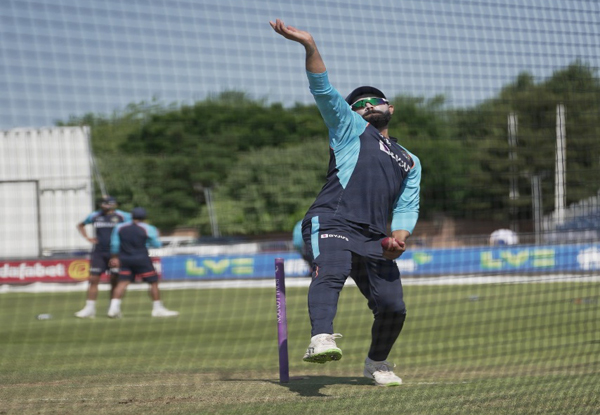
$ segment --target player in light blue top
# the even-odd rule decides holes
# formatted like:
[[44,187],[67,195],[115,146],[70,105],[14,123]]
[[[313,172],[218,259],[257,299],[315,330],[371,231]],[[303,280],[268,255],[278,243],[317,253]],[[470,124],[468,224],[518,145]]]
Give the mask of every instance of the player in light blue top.
[[[277,33],[304,46],[306,53],[306,69],[310,90],[329,131],[330,161],[326,182],[304,218],[302,228],[303,238],[312,256],[313,278],[309,289],[308,302],[312,331],[310,344],[303,359],[308,362],[323,363],[342,358],[342,352],[334,340],[342,336],[333,331],[333,321],[336,314],[339,295],[347,278],[352,276],[375,316],[371,332],[371,345],[365,361],[364,375],[382,386],[398,386],[403,381],[392,371],[393,365],[386,360],[403,327],[406,311],[399,271],[394,261],[405,251],[407,240],[414,230],[419,214],[421,167],[420,160],[389,135],[387,126],[395,109],[379,89],[369,86],[358,87],[345,98],[330,84],[326,68],[311,34],[286,25],[278,19],[272,26]],[[391,223],[392,243],[383,250],[381,241],[388,236],[388,223]]]
[[108,312],[108,318],[118,318],[122,317],[121,308],[121,302],[128,285],[138,277],[149,284],[149,290],[153,303],[152,317],[174,317],[180,313],[166,309],[160,300],[160,292],[158,286],[159,278],[148,252],[148,247],[161,247],[157,228],[144,222],[147,216],[145,208],[137,207],[132,210],[132,221],[118,225],[112,232],[110,245],[111,257],[111,265],[119,268],[119,282],[114,292]]

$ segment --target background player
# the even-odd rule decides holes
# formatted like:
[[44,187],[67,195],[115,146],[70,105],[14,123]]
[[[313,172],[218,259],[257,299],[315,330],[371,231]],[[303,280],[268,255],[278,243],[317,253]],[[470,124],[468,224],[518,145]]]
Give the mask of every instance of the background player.
[[[94,318],[96,314],[96,303],[100,278],[103,273],[109,271],[111,288],[110,297],[111,299],[118,280],[118,276],[116,272],[112,272],[109,265],[110,257],[110,239],[113,229],[119,224],[131,220],[131,215],[127,212],[122,211],[117,209],[117,202],[113,197],[105,196],[101,201],[101,209],[93,212],[77,225],[77,229],[84,238],[93,244],[90,261],[89,282],[86,305],[83,309],[74,314],[80,318]],[[86,230],[88,223],[94,227],[95,233],[95,237],[89,237]]]
[[148,254],[148,246],[157,248],[161,246],[158,230],[153,226],[144,222],[147,215],[144,208],[137,207],[132,210],[132,221],[118,225],[112,232],[110,245],[111,257],[111,266],[119,268],[119,281],[112,298],[107,317],[114,318],[122,318],[121,307],[121,301],[128,286],[136,277],[140,277],[150,285],[149,293],[153,301],[152,317],[171,317],[178,316],[179,312],[166,309],[160,300],[160,292],[158,286],[158,275]]

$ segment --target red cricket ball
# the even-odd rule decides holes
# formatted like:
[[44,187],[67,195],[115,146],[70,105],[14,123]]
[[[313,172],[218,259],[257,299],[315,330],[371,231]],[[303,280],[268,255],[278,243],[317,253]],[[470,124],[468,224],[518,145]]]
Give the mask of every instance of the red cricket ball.
[[384,250],[394,250],[395,244],[397,244],[401,247],[405,246],[404,245],[404,242],[399,241],[392,237],[387,237],[381,240],[381,245]]

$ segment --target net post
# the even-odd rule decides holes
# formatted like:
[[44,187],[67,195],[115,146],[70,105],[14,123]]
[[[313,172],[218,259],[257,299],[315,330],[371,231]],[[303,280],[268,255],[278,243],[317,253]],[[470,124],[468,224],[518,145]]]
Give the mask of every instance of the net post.
[[275,258],[275,265],[276,296],[277,314],[278,338],[279,362],[279,367],[280,383],[289,383],[289,366],[288,351],[287,328],[286,295],[285,297],[285,277],[284,262],[283,258]]

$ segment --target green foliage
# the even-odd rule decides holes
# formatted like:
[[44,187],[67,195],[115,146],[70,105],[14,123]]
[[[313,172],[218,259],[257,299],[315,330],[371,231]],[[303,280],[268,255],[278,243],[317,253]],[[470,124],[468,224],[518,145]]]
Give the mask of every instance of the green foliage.
[[[254,150],[242,155],[226,179],[215,191],[215,204],[220,230],[226,234],[253,234],[271,232],[291,231],[296,221],[302,218],[324,183],[329,155],[328,141],[325,137],[296,145],[283,148],[266,147],[258,150]],[[203,229],[208,229],[208,214],[205,207],[195,223]]]
[[[108,193],[116,197],[120,204],[120,208],[128,210],[136,206],[151,206],[151,198],[147,191],[148,178],[146,174],[148,163],[152,163],[145,154],[123,153],[121,149],[131,136],[139,133],[149,118],[168,109],[155,100],[149,103],[143,102],[129,105],[122,111],[116,112],[109,116],[86,114],[80,117],[72,117],[66,122],[57,122],[58,126],[71,125],[86,125],[91,127],[91,145],[98,169]],[[101,197],[101,190],[99,185],[96,192],[97,199]]]
[[[268,104],[264,99],[254,100],[241,91],[227,91],[191,105],[163,105],[156,102],[134,104],[109,116],[87,114],[58,125],[91,125],[92,145],[99,169],[109,193],[118,198],[125,210],[139,204],[147,207],[154,223],[164,230],[180,226],[197,226],[204,235],[210,229],[203,189],[213,189],[215,208],[221,234],[258,234],[270,232],[288,232],[309,206],[324,182],[328,159],[327,130],[315,105],[297,105],[288,109],[278,103]],[[600,82],[593,68],[577,61],[538,84],[532,74],[521,73],[495,97],[471,108],[461,109],[446,108],[443,95],[429,99],[401,95],[394,98],[395,112],[389,130],[403,146],[420,158],[423,167],[421,217],[426,218],[441,212],[455,217],[507,220],[511,211],[523,220],[531,217],[531,176],[541,175],[545,212],[552,211],[556,130],[556,106],[562,103],[566,109],[567,153],[567,202],[572,203],[597,193],[600,173]],[[508,143],[508,117],[512,112],[518,117],[518,145],[511,150]],[[509,199],[510,178],[515,178],[521,197],[514,200]],[[509,160],[509,151],[515,151],[516,159]]]
[[463,149],[464,145],[453,133],[454,128],[444,109],[444,97],[438,96],[428,100],[421,98],[406,96],[398,96],[393,99],[394,111],[393,119],[390,125],[391,135],[397,137],[400,144],[416,155],[420,159],[422,166],[421,197],[421,216],[426,218],[440,212],[451,214],[460,212],[466,184],[465,170],[468,165],[468,160]]
[[[226,92],[217,97],[172,111],[154,115],[137,131],[130,134],[126,142],[121,144],[121,150],[126,154],[144,154],[153,156],[152,162],[146,165],[147,182],[144,190],[153,196],[149,207],[156,224],[164,228],[172,228],[179,225],[204,226],[203,214],[205,210],[203,189],[217,187],[228,180],[232,172],[245,171],[246,165],[252,165],[254,173],[264,168],[259,164],[246,162],[249,154],[253,154],[258,149],[268,148],[274,150],[316,135],[324,135],[325,128],[315,117],[316,109],[311,106],[297,106],[292,110],[285,109],[277,103],[268,107],[262,102],[249,100],[242,92]],[[229,227],[224,223],[225,233],[248,233],[280,230],[284,225],[278,218],[271,222],[269,210],[264,210],[257,221],[265,226],[258,228],[243,226]],[[249,183],[253,176],[248,175],[234,182],[242,188],[250,188]],[[231,201],[223,201],[224,205],[231,205]],[[281,215],[290,215],[290,211],[284,211]],[[228,219],[221,211],[220,218]],[[245,200],[243,202],[251,204],[255,201]]]
[[121,111],[116,111],[109,116],[88,113],[80,117],[71,116],[67,122],[57,121],[57,126],[66,126],[83,125],[90,126],[92,131],[92,151],[97,155],[109,153],[114,154],[119,152],[121,145],[126,142],[129,136],[139,131],[150,116],[166,111],[167,109],[155,100],[148,102],[132,103]]
[[[507,85],[497,97],[471,109],[455,111],[456,133],[464,142],[472,164],[471,183],[463,204],[465,216],[482,218],[507,219],[510,206],[517,208],[519,217],[529,218],[531,210],[531,177],[537,175],[542,177],[543,204],[546,212],[553,210],[556,137],[556,116],[558,103],[566,107],[566,134],[567,150],[566,163],[567,185],[567,205],[594,195],[599,191],[597,178],[600,173],[600,128],[598,116],[600,108],[600,84],[594,69],[577,61],[566,68],[556,72],[546,81],[535,84],[531,75],[526,73],[520,74],[513,84]],[[512,112],[518,119],[518,144],[514,149],[517,159],[509,162],[508,125],[508,116]],[[509,200],[510,176],[516,179],[521,197],[516,200]]]

